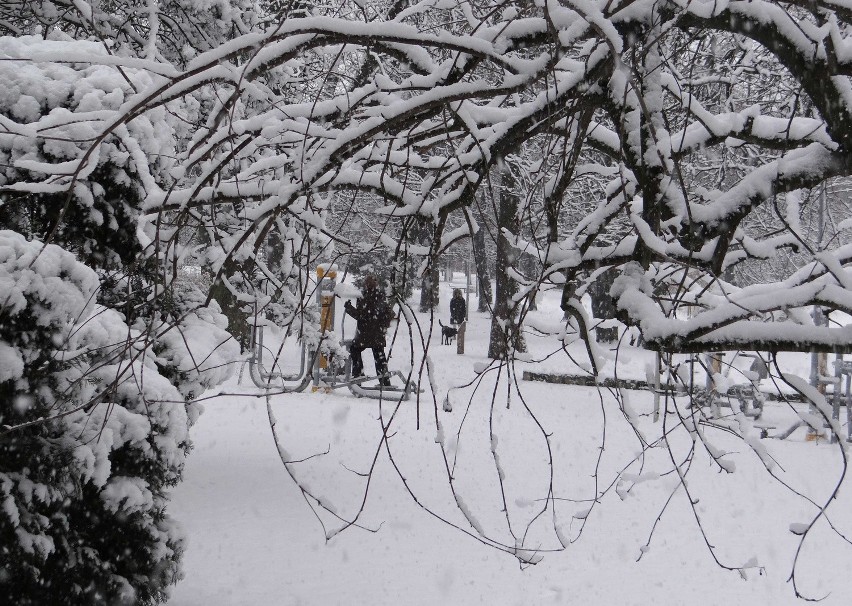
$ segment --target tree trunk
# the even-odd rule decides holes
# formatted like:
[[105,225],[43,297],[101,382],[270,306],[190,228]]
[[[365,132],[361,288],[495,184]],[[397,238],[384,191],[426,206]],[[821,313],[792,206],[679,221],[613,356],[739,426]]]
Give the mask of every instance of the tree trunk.
[[[228,321],[227,330],[240,345],[241,353],[247,351],[251,337],[252,326],[249,321],[249,314],[243,310],[243,305],[225,284],[221,277],[217,279],[215,274],[207,273],[211,283],[209,292],[211,297],[217,302]],[[238,283],[244,273],[250,273],[252,261],[237,262],[232,256],[224,262],[220,276],[229,278],[232,284]],[[201,242],[206,246],[210,244],[208,234],[203,230],[199,230],[197,233]],[[242,208],[240,204],[234,204],[234,213],[238,215]]]
[[[534,255],[526,254],[523,257],[524,273],[526,277],[537,281],[538,273],[537,259]],[[537,310],[537,293],[538,289],[534,288],[527,296],[527,308],[529,311],[533,311]]]
[[[648,110],[639,112],[641,154],[636,158],[638,167],[635,171],[643,198],[642,218],[655,236],[660,234],[664,208],[663,195],[665,171],[661,157],[664,153],[657,148],[657,137],[666,130],[666,125],[662,115],[663,103],[663,90],[661,80],[661,57],[655,41],[644,54],[638,66],[640,91],[648,106]],[[647,270],[656,257],[656,253],[648,247],[644,239],[640,238],[637,244],[637,258]],[[648,40],[656,40],[659,35],[659,26],[653,25],[648,33]]]
[[[599,320],[606,320],[615,319],[617,310],[609,293],[613,283],[618,274],[615,269],[611,268],[599,274],[589,290],[592,306],[592,312],[595,318]],[[595,328],[595,338],[598,343],[612,343],[616,341],[618,337],[618,330],[615,326],[610,328]]]
[[[248,321],[248,314],[242,309],[243,305],[228,288],[221,279],[216,279],[210,287],[210,293],[219,305],[228,322],[227,331],[240,343],[241,352],[247,352],[251,335],[251,327]],[[227,260],[224,265],[223,276],[233,277],[239,275],[240,267],[232,260]]]
[[503,233],[504,228],[511,233],[517,233],[520,227],[517,215],[519,200],[513,190],[514,181],[508,167],[502,164],[499,170],[500,182],[497,188],[499,199],[497,235],[497,250],[495,274],[496,280],[496,290],[492,318],[488,357],[495,359],[507,359],[511,349],[525,352],[525,346],[517,320],[518,305],[511,300],[518,291],[518,284],[509,276],[508,269],[518,263],[520,254]]
[[478,287],[479,300],[478,307],[478,312],[485,312],[489,311],[492,305],[492,292],[487,260],[485,231],[484,227],[480,225],[480,229],[477,231],[472,240],[473,254],[475,264]]
[[425,313],[438,307],[439,299],[439,269],[433,264],[427,269],[422,278],[421,283],[421,294],[419,308],[420,312]]
[[[421,277],[421,292],[419,306],[419,312],[425,313],[438,307],[439,299],[439,292],[440,274],[439,259],[431,259],[429,266]],[[423,221],[418,223],[415,241],[424,246],[432,246],[435,232],[435,226],[431,223]]]

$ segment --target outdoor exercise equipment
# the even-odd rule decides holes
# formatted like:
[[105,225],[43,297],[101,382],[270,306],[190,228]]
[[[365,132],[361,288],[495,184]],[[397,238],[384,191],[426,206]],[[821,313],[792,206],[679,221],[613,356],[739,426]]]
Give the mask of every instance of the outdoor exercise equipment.
[[[287,373],[282,370],[280,362],[285,356],[283,347],[274,352],[264,344],[264,322],[259,318],[256,310],[252,333],[249,361],[250,375],[254,384],[260,389],[277,392],[303,392],[310,384],[312,392],[327,392],[341,388],[348,388],[355,396],[379,399],[395,399],[408,400],[412,394],[419,391],[417,384],[397,370],[389,371],[386,378],[400,381],[401,385],[365,385],[373,380],[378,381],[383,377],[373,376],[351,377],[351,358],[326,354],[321,347],[308,348],[303,339],[300,343],[299,371]],[[320,312],[319,325],[319,340],[320,344],[333,329],[335,321],[337,273],[336,266],[319,265],[317,269],[316,304]],[[341,345],[347,350],[352,341],[345,339],[345,314],[341,326]],[[272,363],[266,362],[271,357]]]
[[[765,363],[759,355],[736,352],[730,364],[732,366],[737,357],[753,359],[748,372],[742,372],[747,381],[731,385],[723,392],[714,388],[708,390],[708,403],[711,409],[713,416],[717,417],[721,416],[721,408],[725,407],[734,409],[733,405],[735,401],[739,406],[739,410],[746,416],[755,419],[759,419],[763,413],[764,397],[758,386],[760,381],[768,376],[768,370]],[[708,379],[712,381],[712,377],[708,375]]]
[[[312,376],[307,370],[312,364],[312,354],[303,343],[300,345],[299,368],[298,372],[292,373],[285,373],[280,367],[279,360],[281,353],[276,354],[264,345],[264,325],[257,321],[257,312],[255,309],[255,322],[253,326],[250,340],[249,373],[253,383],[259,388],[271,391],[284,392],[301,392],[310,384]],[[264,353],[269,353],[273,359],[272,368],[267,368],[264,362]]]
[[[852,442],[852,360],[844,360],[842,354],[838,354],[837,359],[834,363],[835,375],[834,387],[832,396],[832,419],[839,422],[840,418],[840,408],[844,406],[846,410],[847,430],[846,442]],[[836,435],[832,432],[831,442],[836,441]]]
[[[665,363],[658,351],[655,357],[656,374],[647,378],[647,385],[654,395],[654,421],[659,419],[661,397],[691,394],[694,406],[710,408],[710,417],[718,418],[722,416],[722,407],[735,411],[734,402],[738,405],[739,411],[746,416],[758,420],[763,413],[764,396],[758,387],[759,381],[768,376],[768,369],[759,355],[736,352],[728,367],[732,367],[737,357],[753,359],[749,371],[742,372],[747,381],[730,385],[722,392],[715,383],[712,375],[721,373],[722,358],[723,354],[707,354],[704,363],[700,359],[699,354],[690,354],[689,359],[681,364],[688,364],[688,383],[672,386],[669,379],[673,375],[677,375],[681,365],[677,365],[668,375],[666,385],[662,384],[661,376],[663,367],[671,367],[671,356],[667,353]],[[694,382],[694,368],[697,362],[706,370],[707,382],[703,390],[696,389]]]
[[[825,391],[826,400],[830,402],[832,407],[831,416],[832,420],[840,422],[840,412],[842,408],[846,408],[846,442],[852,442],[852,360],[844,360],[843,354],[838,353],[834,362],[834,375],[812,377],[812,383],[816,382],[819,387],[826,391],[828,386],[832,388],[830,396]],[[773,437],[780,439],[786,439],[798,429],[807,425],[804,421],[797,421],[785,431]],[[837,435],[833,430],[829,439],[833,444],[837,441]],[[812,435],[819,436],[818,432],[812,428]]]

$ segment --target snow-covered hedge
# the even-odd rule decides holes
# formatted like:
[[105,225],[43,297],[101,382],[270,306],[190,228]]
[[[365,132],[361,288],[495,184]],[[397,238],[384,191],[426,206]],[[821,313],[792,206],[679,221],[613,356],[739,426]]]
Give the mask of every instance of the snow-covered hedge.
[[240,351],[226,331],[227,321],[215,305],[204,307],[205,298],[197,287],[164,285],[161,256],[146,248],[154,234],[144,225],[145,201],[169,183],[169,172],[192,102],[188,99],[127,120],[119,118],[156,77],[142,70],[98,64],[91,57],[109,58],[101,43],[71,40],[54,32],[46,40],[39,37],[0,38],[0,57],[26,57],[31,60],[0,61],[0,264],[0,597],[14,604],[93,603],[153,604],[165,600],[169,586],[180,577],[181,531],[166,513],[168,488],[178,483],[190,444],[188,430],[201,408],[191,400],[227,378]]
[[21,59],[0,61],[0,185],[5,191],[0,210],[0,226],[42,238],[52,232],[51,241],[66,248],[91,267],[113,269],[138,262],[139,253],[152,238],[139,227],[146,200],[169,184],[169,174],[175,159],[177,143],[189,127],[186,122],[193,110],[192,99],[156,108],[129,120],[126,115],[134,103],[134,95],[152,86],[155,77],[143,70],[96,64],[110,57],[101,43],[71,40],[60,33],[53,33],[46,39],[36,36],[0,37],[0,57]]
[[[17,603],[150,603],[162,601],[169,585],[179,578],[183,536],[166,513],[167,488],[178,482],[189,446],[188,430],[195,411],[188,412],[184,395],[220,382],[228,374],[237,347],[223,329],[223,317],[214,311],[190,315],[179,326],[158,325],[164,337],[151,344],[140,329],[127,326],[119,312],[95,304],[98,275],[58,246],[29,241],[12,231],[0,231],[0,374],[0,593]],[[161,368],[186,379],[177,385],[162,375]],[[200,371],[187,361],[197,359]]]

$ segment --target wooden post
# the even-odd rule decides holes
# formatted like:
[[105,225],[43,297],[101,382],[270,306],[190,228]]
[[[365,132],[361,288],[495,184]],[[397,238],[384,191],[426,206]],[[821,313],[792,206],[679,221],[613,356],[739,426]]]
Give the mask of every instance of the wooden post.
[[654,405],[653,418],[654,422],[658,421],[660,416],[660,402],[661,374],[661,355],[658,350],[655,354],[655,361],[656,367],[654,377]]
[[[827,354],[818,352],[811,352],[810,384],[824,397],[826,390]],[[825,317],[820,306],[814,306],[812,312],[812,316],[815,326],[821,326],[828,322],[824,322]],[[817,441],[822,435],[813,428],[809,426],[806,441]],[[809,412],[812,414],[816,412],[813,403],[809,407]]]
[[708,370],[706,380],[706,392],[712,416],[716,418],[721,416],[719,401],[719,396],[718,389],[713,377],[717,374],[721,374],[722,368],[722,364],[724,353],[708,353],[706,358]]
[[465,317],[465,321],[469,318],[470,302],[471,279],[470,262],[466,260],[465,264],[466,282],[465,292],[466,300]]
[[464,342],[467,322],[463,321],[459,326],[456,338],[457,346],[457,354],[461,355],[464,354]]
[[713,377],[714,374],[721,374],[723,354],[721,353],[714,354],[707,354],[706,360],[709,371],[706,380],[706,388],[708,392],[715,391],[716,387]]
[[[337,265],[320,264],[317,268],[317,299],[320,309],[320,329],[323,336],[334,328],[335,304],[334,288],[336,283],[337,271]],[[317,359],[314,370],[314,378],[312,392],[319,391],[320,371],[328,368],[329,361],[325,355],[320,355]]]
[[824,396],[826,395],[827,387],[827,372],[828,354],[824,352],[818,353],[818,371],[820,379],[817,388],[818,392]]
[[[810,381],[811,386],[815,387],[821,394],[825,394],[825,386],[821,378],[825,376],[827,361],[826,355],[816,352],[811,352],[811,358]],[[814,306],[812,312],[812,316],[815,326],[822,326],[823,313],[818,306]]]

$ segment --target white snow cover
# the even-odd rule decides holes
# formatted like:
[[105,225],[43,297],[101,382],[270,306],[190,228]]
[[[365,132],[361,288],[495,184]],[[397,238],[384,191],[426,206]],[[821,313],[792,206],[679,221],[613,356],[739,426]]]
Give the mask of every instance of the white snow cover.
[[154,85],[155,79],[149,73],[132,68],[108,65],[110,56],[101,43],[75,40],[54,32],[47,40],[38,36],[0,37],[0,108],[10,108],[9,117],[0,116],[0,185],[17,191],[48,192],[66,191],[75,180],[74,192],[84,203],[91,192],[103,191],[100,183],[88,183],[87,179],[98,166],[108,161],[115,167],[110,177],[117,183],[133,187],[137,182],[149,196],[161,191],[157,181],[166,178],[176,156],[176,133],[186,133],[188,126],[181,121],[182,108],[175,104],[153,108],[125,123],[121,117],[135,104],[138,93]]
[[[422,380],[419,421],[417,402],[367,401],[345,392],[260,395],[249,381],[228,384],[229,397],[211,400],[205,414],[191,430],[196,447],[188,462],[185,481],[174,490],[173,510],[189,530],[185,580],[177,585],[171,605],[196,606],[225,602],[260,606],[298,603],[395,605],[474,604],[687,604],[701,606],[799,603],[788,580],[799,539],[813,526],[802,550],[797,574],[802,591],[830,606],[846,605],[851,579],[839,573],[852,559],[847,543],[830,529],[827,520],[842,532],[852,522],[849,492],[843,488],[819,521],[811,523],[842,474],[843,457],[837,444],[808,442],[805,426],[786,440],[760,439],[759,425],[771,426],[770,435],[794,425],[808,405],[766,401],[763,418],[756,422],[726,408],[721,418],[709,419],[705,409],[690,409],[688,398],[663,399],[669,412],[653,422],[653,394],[646,390],[611,390],[519,380],[517,393],[486,355],[490,317],[471,311],[463,357],[443,345],[436,329],[426,353],[431,359],[434,381]],[[557,334],[526,332],[531,362],[516,363],[514,370],[586,375],[580,366],[588,362],[582,342],[566,347],[573,360],[565,359]],[[601,347],[601,376],[639,379],[654,362],[654,353],[625,345],[617,353]],[[559,291],[540,293],[539,310],[529,313],[539,327],[559,311]],[[809,355],[792,354],[779,360],[785,371],[808,376]],[[284,467],[270,435],[270,421],[275,424],[290,463]],[[697,514],[720,562],[740,570],[723,570],[714,562],[695,519]],[[442,282],[438,317],[447,317],[452,285]],[[392,350],[391,367],[408,366],[407,344]],[[301,490],[314,492],[336,515],[317,509]],[[337,532],[364,505],[360,526]],[[496,549],[478,533],[500,541],[507,551]],[[430,315],[411,312],[426,330]],[[683,485],[673,466],[680,465],[687,477]],[[502,479],[491,451],[499,450]],[[815,500],[801,499],[781,482]],[[696,383],[703,385],[703,372],[696,370]]]
[[[180,532],[176,525],[156,522],[165,504],[162,494],[154,495],[141,478],[114,477],[110,461],[116,449],[129,447],[139,452],[142,458],[167,469],[165,481],[177,481],[183,467],[189,441],[188,430],[199,409],[188,404],[182,391],[199,393],[227,379],[233,371],[233,361],[238,358],[238,347],[225,331],[226,320],[216,309],[199,309],[178,324],[181,337],[152,338],[127,325],[120,313],[95,304],[99,281],[95,272],[77,261],[72,254],[55,245],[32,241],[5,229],[0,234],[0,316],[13,323],[30,313],[35,320],[31,328],[21,326],[21,341],[0,342],[0,382],[15,381],[16,389],[48,402],[58,446],[73,454],[73,464],[66,470],[77,484],[90,484],[100,489],[100,497],[109,511],[143,515],[158,534],[168,525],[170,535],[179,542]],[[20,548],[45,557],[55,549],[49,520],[34,524],[30,516],[24,525],[21,514],[34,499],[46,503],[61,502],[73,486],[60,487],[33,482],[24,472],[0,472],[0,499],[5,515],[15,525]],[[27,331],[49,335],[55,348],[51,356],[63,363],[52,378],[53,391],[44,382],[28,385],[28,364],[45,355],[44,351],[28,348]],[[178,366],[181,378],[176,386],[162,375],[157,363]],[[166,336],[172,334],[162,322],[159,328]],[[30,404],[23,401],[18,412],[25,412]],[[151,349],[160,349],[161,359]]]

